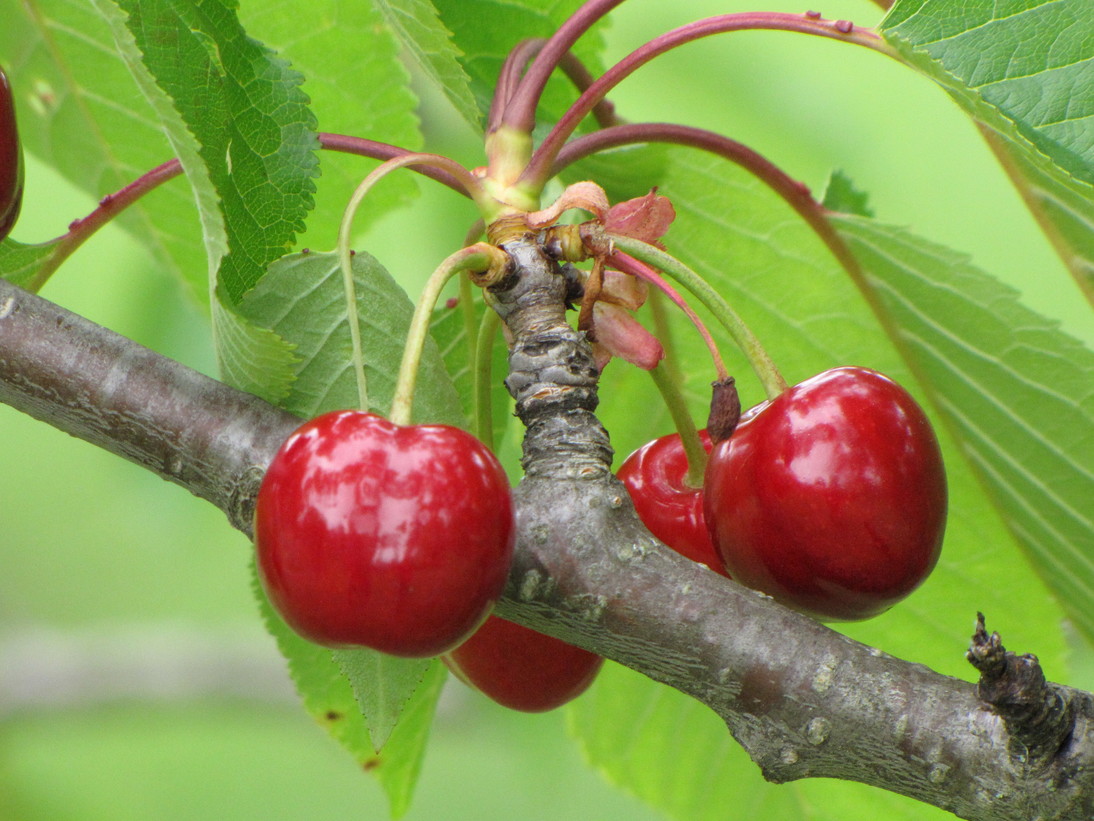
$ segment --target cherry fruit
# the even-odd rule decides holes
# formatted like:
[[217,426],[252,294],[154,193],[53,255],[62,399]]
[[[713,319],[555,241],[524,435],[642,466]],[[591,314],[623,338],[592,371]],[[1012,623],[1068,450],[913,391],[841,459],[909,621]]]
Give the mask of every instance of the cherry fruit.
[[[688,468],[688,462],[679,434],[670,434],[649,442],[627,457],[616,474],[627,488],[640,519],[655,537],[692,561],[701,563],[723,575],[728,575],[723,562],[715,549],[705,520],[702,488],[691,487],[685,481]],[[709,453],[712,446],[706,430],[700,432],[701,443]]]
[[941,549],[947,506],[945,473],[937,440],[923,411],[902,387],[874,370],[846,367],[827,371],[795,386],[746,414],[731,437],[714,448],[707,466],[704,489],[706,518],[715,545],[733,578],[807,614],[823,620],[858,620],[878,615],[914,590],[933,569]]
[[545,712],[556,708],[577,697],[591,685],[603,663],[603,657],[557,639],[492,615],[466,642],[442,657],[447,666],[462,681],[505,707],[526,712]]
[[306,422],[283,444],[265,475],[256,501],[255,540],[260,578],[272,604],[292,628],[313,642],[332,647],[365,646],[398,656],[429,657],[451,650],[478,629],[502,591],[510,564],[516,531],[508,480],[499,462],[484,445],[465,431],[442,425],[399,426],[379,416],[359,411],[335,411]]
[[24,171],[22,151],[17,129],[13,96],[10,85],[4,72],[0,69],[0,240],[4,239],[9,233],[17,218],[21,207],[24,181]]

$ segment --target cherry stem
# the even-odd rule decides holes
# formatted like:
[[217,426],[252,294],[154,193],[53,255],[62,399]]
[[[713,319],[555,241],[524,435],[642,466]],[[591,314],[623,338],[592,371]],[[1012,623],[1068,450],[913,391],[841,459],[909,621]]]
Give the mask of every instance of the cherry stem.
[[55,248],[25,287],[30,291],[37,293],[64,261],[101,228],[139,198],[181,173],[180,162],[176,159],[161,164],[116,192],[102,198],[95,209],[88,215],[69,224],[68,231],[56,240]]
[[688,469],[684,479],[684,484],[692,488],[702,488],[708,455],[699,436],[698,429],[688,409],[675,378],[675,372],[666,369],[664,360],[649,372],[672,418],[682,444],[688,464]]
[[757,376],[768,399],[774,398],[786,390],[787,384],[762,345],[743,320],[732,308],[725,299],[694,271],[676,258],[654,246],[633,238],[604,232],[604,237],[618,249],[659,270],[673,279],[702,302],[725,328],[746,357]]
[[621,271],[647,281],[663,293],[678,307],[682,310],[700,334],[711,355],[718,380],[725,380],[729,375],[720,352],[712,336],[706,326],[678,291],[651,267],[624,253],[616,252],[611,257],[611,263]]
[[508,264],[508,257],[505,252],[483,241],[460,250],[447,257],[429,277],[417,303],[408,332],[389,417],[397,425],[410,425],[412,420],[412,404],[422,352],[429,333],[429,326],[434,310],[444,286],[452,276],[463,271],[483,271],[500,269]]
[[682,444],[688,464],[688,470],[684,478],[684,484],[693,488],[702,488],[708,455],[699,436],[699,431],[683,399],[683,377],[676,361],[676,348],[663,293],[656,290],[651,293],[648,301],[655,334],[666,351],[666,357],[649,373],[662,372],[658,377],[663,381],[655,381],[669,411]]
[[[532,38],[520,42],[509,53],[499,75],[487,122],[487,134],[497,130],[502,124],[509,101],[514,92],[529,61],[539,53],[547,42],[545,38]],[[567,51],[560,59],[556,67],[566,75],[579,92],[584,92],[596,80],[588,69],[572,52]],[[591,112],[600,127],[605,128],[618,124],[613,105],[608,100],[600,100]]]
[[351,337],[352,357],[357,385],[359,406],[362,410],[369,411],[369,404],[357,298],[352,266],[350,243],[353,220],[361,203],[376,183],[385,176],[393,171],[406,166],[417,165],[441,168],[457,177],[465,176],[471,184],[469,191],[478,186],[468,171],[454,161],[440,155],[421,153],[410,153],[387,160],[368,174],[356,188],[344,211],[337,238],[337,247],[340,269],[342,274],[347,313],[347,320]]
[[[629,54],[609,69],[586,90],[556,124],[534,153],[519,181],[529,187],[543,187],[557,156],[580,122],[607,93],[634,71],[654,58],[676,47],[712,35],[741,30],[770,30],[791,31],[840,40],[867,47],[899,59],[895,51],[873,30],[856,26],[845,20],[833,21],[814,16],[769,12],[749,12],[715,16],[674,29],[652,40]],[[514,95],[513,109],[523,114],[517,103],[523,104],[520,94],[524,89],[524,82]],[[539,61],[538,56],[526,76],[527,81]],[[540,53],[539,58],[548,51],[549,43]]]
[[556,174],[563,168],[591,154],[620,146],[647,143],[666,143],[699,149],[721,157],[740,166],[754,175],[779,195],[822,237],[832,232],[821,207],[815,201],[806,185],[790,176],[767,158],[745,145],[715,132],[693,127],[669,123],[639,123],[611,127],[581,137],[567,144],[558,155],[552,174]]
[[625,0],[588,0],[569,17],[541,47],[506,104],[500,124],[521,132],[530,133],[535,125],[535,112],[548,80],[555,68],[559,66],[566,54],[581,36],[610,11]]
[[[145,195],[182,172],[181,162],[176,158],[159,165],[114,193],[106,195],[91,213],[70,223],[68,232],[55,240],[57,246],[25,287],[29,291],[38,292],[62,263],[95,233],[125,209]],[[381,160],[388,160],[417,153],[404,148],[385,143],[343,135],[322,132],[317,135],[321,148]],[[467,187],[467,180],[474,181],[474,188],[481,188],[476,180],[464,169],[465,174],[455,174],[441,167],[427,165],[413,168],[418,172],[446,185],[464,196],[473,197],[473,189]]]
[[494,310],[488,309],[484,314],[478,328],[474,350],[475,364],[473,374],[475,429],[476,436],[493,451],[494,439],[492,397],[493,383],[492,372],[493,346],[502,321]]

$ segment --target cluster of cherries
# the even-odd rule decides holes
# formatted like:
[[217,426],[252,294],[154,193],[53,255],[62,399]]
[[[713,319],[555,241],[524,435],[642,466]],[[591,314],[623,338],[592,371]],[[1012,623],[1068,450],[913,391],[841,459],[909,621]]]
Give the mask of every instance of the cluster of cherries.
[[[364,646],[403,657],[441,656],[458,677],[505,706],[532,712],[552,709],[584,692],[603,663],[597,655],[490,614],[505,584],[514,545],[515,527],[508,480],[497,458],[476,437],[449,425],[400,425],[363,411],[336,411],[308,421],[285,442],[267,471],[256,504],[255,535],[260,576],[270,600],[292,628],[313,642],[332,647]],[[654,440],[629,457],[618,472],[650,532],[685,556],[823,621],[863,619],[879,614],[910,593],[931,572],[940,552],[947,503],[945,476],[937,440],[923,412],[902,387],[874,370],[839,367],[801,383],[746,413],[730,436],[712,447],[702,489],[686,486],[687,463],[679,434]]]
[[679,434],[668,435],[645,445],[625,460],[618,474],[630,492],[639,516],[653,534],[683,555],[819,620],[861,620],[880,614],[913,591],[932,571],[941,550],[947,507],[946,480],[938,442],[924,412],[901,386],[874,370],[848,367],[832,369],[798,384],[747,412],[729,437],[712,446],[704,430],[703,441],[710,453],[701,488],[687,485],[687,461]]

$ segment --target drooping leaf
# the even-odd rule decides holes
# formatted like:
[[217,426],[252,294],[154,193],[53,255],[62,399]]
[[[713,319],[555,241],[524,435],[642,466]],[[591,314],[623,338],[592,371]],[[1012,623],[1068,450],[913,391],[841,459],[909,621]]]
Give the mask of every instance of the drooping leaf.
[[426,75],[435,82],[461,115],[474,127],[481,128],[480,117],[470,88],[469,79],[458,59],[463,55],[453,41],[452,36],[441,20],[432,0],[377,0],[377,5],[389,27],[395,32]]
[[873,218],[874,214],[869,204],[869,196],[857,188],[852,180],[844,172],[836,171],[830,175],[822,200],[823,205],[827,210]]
[[392,816],[399,819],[409,808],[428,745],[434,715],[448,672],[442,663],[434,661],[426,670],[421,684],[405,707],[383,751],[371,762],[370,771],[374,773],[388,796]]
[[[435,311],[430,330],[431,335],[436,341],[449,373],[460,397],[461,407],[470,426],[473,421],[475,411],[473,359],[464,304],[458,303],[451,306],[442,306]],[[499,439],[513,419],[512,401],[503,384],[507,371],[507,351],[499,328],[492,347],[491,378],[491,410],[495,439]],[[471,309],[472,315],[471,321],[477,335],[480,331],[483,317],[488,309],[481,299],[474,299]]]
[[[184,169],[195,183],[209,247],[210,269],[216,271],[216,282],[229,304],[234,304],[264,275],[266,266],[289,250],[312,205],[313,179],[317,172],[315,121],[300,86],[302,77],[243,30],[233,6],[221,0],[200,0],[186,3],[169,0],[117,0],[126,15],[125,25],[139,50],[141,67],[136,65],[132,49],[123,49],[136,77],[149,75],[162,94],[147,90],[154,104],[166,94],[178,115],[166,121],[167,132],[176,146],[190,147],[196,140],[201,169],[181,154]],[[220,230],[207,227],[216,220],[222,223],[226,248],[219,249]],[[208,184],[215,196],[202,196]]]
[[[388,795],[393,817],[401,816],[409,806],[426,749],[436,703],[447,674],[443,665],[435,661],[407,663],[402,659],[383,658],[369,650],[339,651],[339,662],[330,650],[305,640],[292,631],[269,605],[257,579],[253,574],[254,592],[267,627],[287,661],[289,672],[308,712],[331,736],[338,740],[364,769],[375,774]],[[372,717],[384,748],[377,750],[361,712],[363,708],[378,710],[380,714]],[[423,669],[408,683],[405,673],[419,663]],[[389,680],[413,685],[401,690],[386,686]],[[385,676],[375,679],[367,677],[370,673]],[[385,692],[377,698],[371,690]]]

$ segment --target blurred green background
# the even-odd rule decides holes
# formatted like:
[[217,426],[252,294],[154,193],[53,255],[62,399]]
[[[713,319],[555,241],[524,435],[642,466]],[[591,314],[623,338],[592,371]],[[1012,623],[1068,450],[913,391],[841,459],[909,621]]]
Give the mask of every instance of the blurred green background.
[[[380,789],[298,707],[273,646],[259,624],[248,575],[249,544],[211,507],[133,466],[0,405],[0,819],[43,820],[386,818],[388,805]],[[869,51],[793,35],[753,33],[695,43],[645,68],[612,97],[625,118],[677,121],[722,131],[762,152],[820,193],[831,169],[843,169],[870,197],[878,217],[973,255],[978,265],[1020,288],[1031,307],[1060,319],[1074,335],[1094,344],[1092,315],[967,118],[931,83]],[[659,817],[588,770],[565,733],[563,712],[536,717],[509,713],[452,683],[442,702],[410,819],[634,819]],[[109,228],[89,242],[48,285],[43,295],[208,374],[214,371],[206,320],[148,260],[131,238]],[[415,292],[430,270],[459,243],[464,223],[444,225],[456,197],[435,185],[408,209],[385,219],[360,241]],[[632,0],[615,14],[607,35],[611,59],[668,28],[713,13],[773,6],[740,2]],[[14,235],[22,241],[46,240],[94,205],[32,159],[28,165],[26,207]],[[481,147],[442,101],[422,87],[422,113],[430,146],[473,166],[481,164]],[[863,0],[827,1],[821,12],[869,25],[881,18],[877,7]]]

